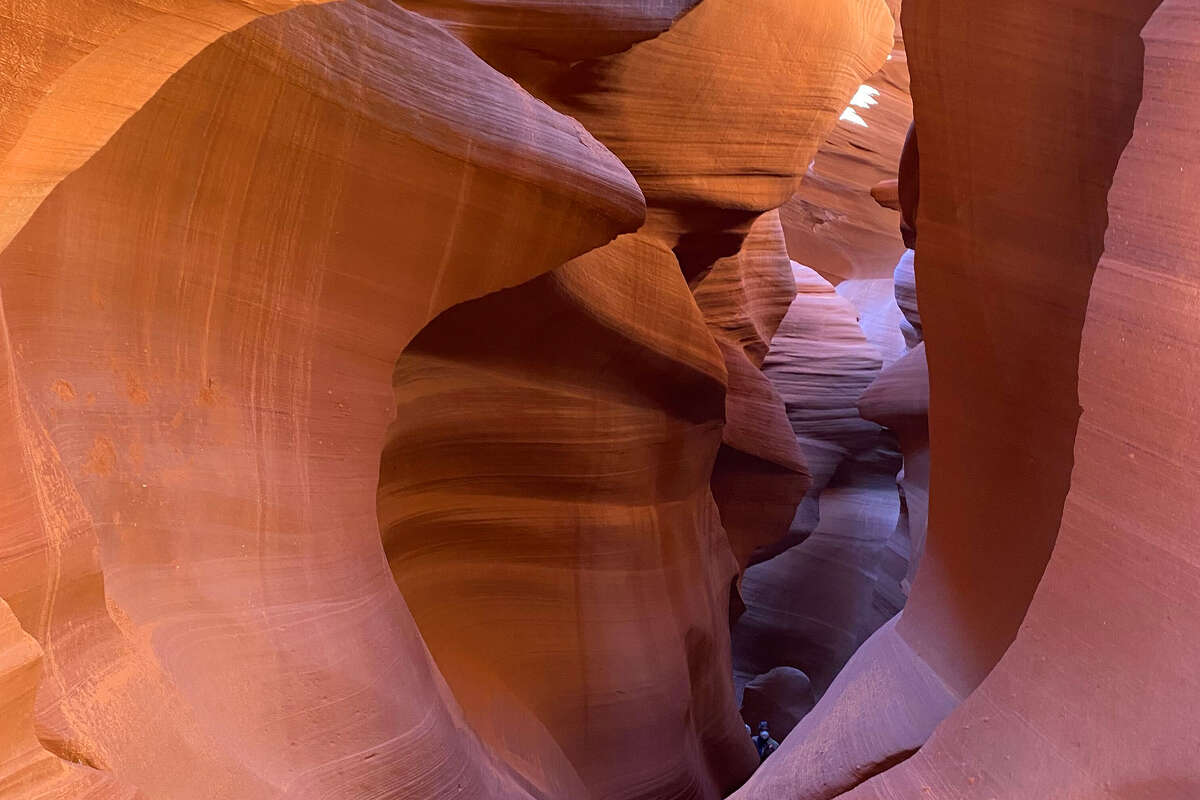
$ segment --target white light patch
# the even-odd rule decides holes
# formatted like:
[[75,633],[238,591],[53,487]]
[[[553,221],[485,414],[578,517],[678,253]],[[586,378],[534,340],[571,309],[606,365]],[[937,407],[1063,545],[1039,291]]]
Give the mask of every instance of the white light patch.
[[864,84],[859,87],[854,96],[850,102],[851,106],[867,109],[878,104],[879,101],[875,98],[879,97],[880,91],[869,85]]
[[840,120],[849,122],[853,124],[858,125],[865,128],[869,127],[866,122],[853,108],[847,107],[845,111],[841,114]]
[[879,90],[869,85],[864,84],[859,87],[846,110],[842,114],[840,119],[865,128],[869,127],[867,123],[854,108],[868,109],[878,104]]

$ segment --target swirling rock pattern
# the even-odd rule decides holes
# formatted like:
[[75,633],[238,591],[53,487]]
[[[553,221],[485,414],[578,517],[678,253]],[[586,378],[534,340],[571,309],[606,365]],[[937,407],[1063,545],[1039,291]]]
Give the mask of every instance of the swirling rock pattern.
[[[626,797],[719,797],[743,779],[755,763],[730,695],[727,632],[728,587],[736,572],[708,486],[722,427],[724,366],[671,253],[636,236],[626,236],[527,285],[454,308],[425,329],[398,361],[395,376],[397,415],[383,459],[380,507],[385,546],[394,574],[446,679],[478,732],[517,759],[530,760],[546,746],[513,726],[513,720],[531,716],[550,733],[542,734],[572,762],[585,790],[561,796]],[[647,749],[644,730],[676,744],[662,752]],[[630,311],[647,307],[656,313],[641,318]]]
[[[1200,648],[1200,605],[1195,532],[1200,513],[1194,488],[1200,477],[1192,452],[1200,427],[1192,410],[1200,396],[1195,360],[1200,344],[1196,297],[1200,287],[1195,228],[1197,178],[1192,169],[1200,90],[1200,5],[1192,0],[1165,0],[1141,33],[1146,45],[1144,97],[1108,197],[1110,225],[1090,293],[1079,356],[1079,400],[1082,407],[1070,486],[1053,554],[1014,643],[987,678],[913,758],[846,796],[855,800],[916,796],[928,786],[947,798],[1093,797],[1180,800],[1197,795],[1200,777],[1193,755],[1200,737],[1188,700],[1200,694],[1194,663]],[[1139,390],[1170,380],[1176,390],[1147,403]]]
[[[427,329],[396,367],[398,421],[389,440],[380,492],[388,557],[423,634],[476,730],[515,763],[543,729],[566,756],[589,795],[598,798],[718,798],[744,780],[757,762],[733,703],[727,657],[731,583],[750,549],[741,537],[751,504],[745,470],[760,465],[789,481],[790,498],[772,497],[772,514],[789,520],[807,479],[780,400],[757,366],[795,290],[776,217],[766,213],[784,201],[856,84],[883,60],[891,22],[882,3],[823,3],[823,16],[781,2],[751,10],[738,0],[706,0],[662,35],[621,53],[566,66],[519,70],[514,75],[551,105],[578,118],[631,167],[651,207],[643,229],[558,270],[553,276],[451,311]],[[496,398],[524,411],[510,433],[496,436]],[[760,22],[772,15],[795,31],[789,42],[767,34]],[[681,745],[665,754],[645,746],[644,729]],[[518,710],[539,723],[515,732],[503,709]],[[512,331],[513,341],[480,347],[479,340],[494,331]],[[454,443],[465,430],[477,447],[464,453]],[[779,98],[801,97],[779,121]],[[420,503],[434,485],[441,492],[424,511]],[[497,548],[503,538],[514,539],[512,558]],[[543,780],[535,762],[524,769],[529,780]],[[713,476],[718,450],[746,460],[724,459]],[[463,387],[468,399],[451,401],[452,387]]]
[[44,749],[35,732],[34,719],[35,695],[41,674],[42,649],[32,637],[25,633],[7,605],[0,600],[0,745],[0,797],[77,798],[84,800],[135,800],[141,796],[129,788],[117,784],[111,777],[91,768],[63,760]]
[[430,18],[443,21],[451,31],[483,56],[513,66],[514,60],[528,58],[570,63],[620,52],[641,41],[652,38],[666,31],[676,19],[697,5],[701,0],[518,0],[499,3],[489,0],[402,0],[401,5]]
[[785,535],[809,484],[808,470],[788,420],[782,398],[760,370],[775,333],[796,295],[796,286],[777,211],[767,212],[755,220],[738,254],[717,260],[695,287],[693,295],[724,357],[727,371],[726,423],[711,482],[724,527],[741,570],[747,567],[759,548],[769,546]]
[[42,0],[13,6],[0,13],[4,31],[0,43],[0,61],[4,66],[4,84],[0,89],[0,249],[6,246],[48,193],[73,170],[82,165],[173,74],[211,42],[265,14],[280,12],[315,0],[83,0],[64,4]]
[[[930,373],[931,501],[926,548],[908,606],[888,634],[888,651],[864,647],[810,716],[820,730],[796,729],[794,749],[786,745],[737,798],[806,798],[813,747],[829,741],[858,743],[844,749],[857,755],[835,778],[840,791],[865,780],[848,798],[900,798],[932,793],[947,797],[1187,797],[1195,783],[1156,758],[1189,738],[1155,702],[1106,717],[1114,723],[1083,723],[1078,700],[1091,669],[1079,670],[1078,653],[1096,653],[1098,674],[1112,675],[1128,697],[1119,665],[1110,671],[1105,642],[1146,640],[1097,622],[1102,595],[1128,607],[1094,568],[1121,537],[1132,502],[1098,516],[1089,503],[1087,535],[1080,533],[1079,501],[1065,501],[1074,464],[1072,497],[1089,495],[1093,432],[1078,424],[1077,386],[1086,409],[1090,358],[1125,347],[1114,338],[1098,351],[1080,341],[1092,278],[1104,244],[1108,186],[1131,132],[1156,125],[1154,116],[1134,126],[1144,67],[1139,31],[1158,3],[1099,3],[1082,17],[1075,2],[1047,3],[1036,22],[1015,7],[981,3],[949,7],[926,0],[907,0],[904,13],[920,141],[920,198],[916,277]],[[864,692],[878,681],[856,682],[852,676],[896,672],[895,663],[916,664],[908,679],[893,682],[896,704],[863,703]],[[1108,247],[1162,235],[1174,225],[1132,228],[1114,213]],[[1118,186],[1111,206],[1125,216],[1139,214],[1150,194]],[[1138,439],[1157,424],[1134,431],[1107,415],[1105,444]],[[1135,258],[1152,274],[1171,238],[1169,234]],[[1179,317],[1167,316],[1111,331],[1116,338]],[[1010,120],[1039,120],[1002,133],[994,122],[1001,108]],[[1116,309],[1100,282],[1092,293],[1093,307]],[[1028,605],[1040,580],[1051,606]],[[956,702],[976,693],[922,746]],[[1134,303],[1146,288],[1124,288],[1121,303]],[[1144,740],[1154,752],[1150,758],[1121,756],[1139,748]],[[1015,68],[1028,78],[1018,88],[1003,76]],[[1107,411],[1118,392],[1109,389],[1096,404]],[[1173,685],[1172,651],[1149,649],[1162,655]],[[1000,29],[1014,37],[988,41],[983,31]],[[1035,31],[1042,45],[1029,47],[1020,31]],[[1156,364],[1149,354],[1132,357],[1123,364]],[[1071,655],[1056,649],[1055,635],[1072,644]],[[1188,39],[1162,38],[1162,53]],[[1059,571],[1042,573],[1053,550]],[[1055,128],[1078,132],[1067,140],[1050,133]],[[1130,374],[1122,385],[1141,385],[1146,378]],[[1142,732],[1137,745],[1117,729]],[[1106,457],[1109,490],[1113,464],[1128,462]],[[1155,714],[1166,723],[1160,730],[1147,721]],[[1159,502],[1139,497],[1137,509]],[[1047,677],[1071,673],[1071,683]],[[1087,744],[1073,744],[1086,728]],[[1166,66],[1155,78],[1165,87]]]
[[528,797],[542,794],[471,734],[430,658],[381,554],[375,507],[380,442],[395,411],[389,380],[396,355],[427,321],[454,303],[530,279],[641,224],[642,195],[625,168],[577,124],[532,99],[439,28],[389,3],[316,5],[261,20],[208,48],[170,79],[90,160],[58,185],[0,257],[3,304],[4,548],[0,562],[0,589],[23,625],[45,648],[46,675],[38,696],[38,735],[55,753],[92,764],[151,797]]
[[798,668],[809,676],[818,697],[827,689],[843,663],[865,638],[899,609],[878,603],[879,569],[884,546],[893,533],[899,511],[894,479],[900,463],[894,448],[881,447],[882,428],[862,418],[855,404],[878,374],[883,361],[860,327],[854,307],[811,269],[794,266],[799,293],[774,340],[763,369],[785,401],[791,424],[811,474],[811,485],[785,539],[775,545],[773,557],[748,569],[741,585],[747,611],[735,626],[733,639],[735,675],[740,685],[779,666]]
[[900,217],[898,199],[893,207],[878,204],[871,190],[882,181],[894,181],[905,135],[912,117],[907,57],[900,22],[901,3],[897,0],[887,0],[895,19],[893,46],[887,61],[877,73],[865,79],[811,164],[798,191],[780,210],[791,258],[814,269],[836,284],[846,280],[886,279],[904,248],[897,231]]

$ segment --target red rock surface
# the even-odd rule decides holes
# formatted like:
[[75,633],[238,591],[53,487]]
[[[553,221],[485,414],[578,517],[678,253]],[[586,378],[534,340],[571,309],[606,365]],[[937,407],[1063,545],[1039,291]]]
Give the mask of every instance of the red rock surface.
[[93,158],[58,185],[0,258],[4,314],[4,544],[0,585],[18,620],[45,648],[46,675],[38,695],[38,734],[54,752],[92,764],[151,797],[523,797],[539,794],[478,742],[432,664],[381,554],[375,510],[379,447],[395,408],[389,386],[394,359],[425,322],[449,305],[535,276],[640,224],[642,197],[625,168],[577,125],[530,98],[439,29],[389,3],[316,6],[260,21],[212,46],[168,81]]
[[0,600],[0,735],[0,797],[77,798],[84,800],[133,799],[140,796],[127,787],[120,786],[108,775],[88,767],[66,761],[45,750],[35,732],[34,718],[35,696],[42,672],[42,649],[32,637],[25,633],[7,605]]
[[[1184,412],[1194,388],[1177,354],[1194,349],[1194,313],[1187,295],[1197,283],[1187,173],[1178,171],[1190,152],[1194,109],[1180,103],[1200,82],[1194,55],[1200,12],[1194,3],[1166,1],[1146,28],[1146,85],[1132,141],[1123,155],[1107,205],[1112,221],[1090,295],[1079,360],[1080,420],[1071,485],[1053,555],[1016,640],[993,672],[914,757],[845,796],[849,798],[902,797],[935,790],[943,797],[1081,797],[1188,798],[1200,787],[1190,754],[1198,744],[1192,715],[1181,710],[1178,698],[1194,696],[1198,687],[1188,665],[1196,657],[1188,633],[1199,620],[1190,594],[1172,596],[1163,583],[1195,581],[1187,565],[1195,527],[1186,484],[1196,476],[1185,466],[1190,429]],[[1182,379],[1180,393],[1152,411],[1128,387],[1151,385],[1167,374]]]
[[771,545],[785,535],[809,484],[809,472],[786,415],[783,399],[760,370],[772,339],[796,295],[797,288],[776,210],[758,217],[738,253],[718,260],[694,288],[694,297],[720,348],[727,370],[725,429],[710,484],[739,567],[744,570],[759,549]]
[[813,479],[785,538],[759,556],[775,556],[748,569],[741,585],[747,611],[733,630],[735,676],[739,686],[779,666],[800,669],[808,675],[819,698],[840,668],[865,638],[898,609],[874,609],[883,547],[895,529],[899,506],[894,482],[900,459],[880,457],[881,426],[861,418],[855,403],[878,373],[882,363],[878,350],[866,339],[853,306],[812,270],[796,265],[795,273],[799,291],[775,338],[763,370],[784,399],[792,427]]
[[487,57],[509,64],[518,52],[525,58],[569,62],[621,52],[637,42],[652,38],[666,31],[676,19],[697,5],[701,0],[518,0],[402,0],[401,5],[430,18],[443,21],[449,30]]
[[0,63],[5,64],[0,92],[0,248],[4,248],[55,185],[84,162],[182,66],[211,42],[265,14],[275,13],[316,0],[80,0],[68,3],[22,3],[0,11],[3,35],[0,41]]
[[[548,277],[452,310],[428,328],[399,362],[396,374],[398,418],[383,462],[381,512],[389,561],[429,646],[476,731],[541,786],[535,743],[545,736],[566,755],[589,796],[600,798],[719,798],[742,782],[758,762],[732,700],[728,641],[730,587],[759,538],[782,535],[808,480],[780,399],[757,366],[796,291],[774,208],[784,201],[853,88],[885,55],[886,8],[873,2],[831,3],[821,23],[787,3],[771,4],[806,48],[768,36],[735,0],[706,0],[665,34],[617,55],[585,61],[548,77],[517,73],[555,108],[572,113],[627,162],[647,194],[651,217],[640,231],[567,265]],[[646,748],[646,730],[675,744],[665,754]],[[520,423],[497,435],[497,403]],[[788,93],[803,100],[780,121],[778,99]],[[708,91],[719,105],[697,104],[682,87]],[[496,330],[509,332],[501,341],[482,345]],[[661,143],[669,119],[674,144]],[[513,726],[524,714],[537,724]]]
[[[584,785],[559,797],[714,797],[746,776],[754,756],[732,706],[726,638],[728,587],[735,569],[707,483],[721,432],[724,368],[672,255],[635,236],[627,236],[523,287],[456,307],[425,329],[398,362],[395,377],[397,412],[381,474],[381,525],[392,570],[427,642],[474,728],[516,762],[539,770],[539,752],[561,747]],[[648,759],[642,730],[652,730],[679,745]],[[628,293],[656,312],[641,325],[629,314]],[[545,729],[542,742],[520,729],[526,717]]]
[[[1200,647],[1196,527],[1200,514],[1194,489],[1200,476],[1190,452],[1200,430],[1192,411],[1200,392],[1192,364],[1200,346],[1195,298],[1200,287],[1195,228],[1197,179],[1190,168],[1200,110],[1193,101],[1200,92],[1200,5],[1192,0],[1165,0],[1142,32],[1146,44],[1144,96],[1108,198],[1109,226],[1087,306],[1079,358],[1079,402],[1082,407],[1070,486],[1054,551],[1017,638],[993,672],[910,761],[847,796],[855,799],[915,796],[930,785],[947,798],[1101,797],[1176,800],[1197,796],[1200,774],[1194,756],[1200,737],[1190,703],[1200,692],[1194,666]],[[1175,389],[1148,402],[1141,388],[1169,384]]]
[[[1036,19],[1017,7],[964,3],[950,9],[929,0],[910,0],[903,9],[920,136],[920,233],[916,272],[930,374],[931,500],[927,551],[899,631],[946,681],[962,693],[977,685],[1012,641],[1054,544],[1068,485],[1078,413],[1076,379],[1080,337],[1092,274],[1103,246],[1107,191],[1118,158],[1129,137],[1140,94],[1142,47],[1138,35],[1155,2],[1099,3],[1107,13],[1077,16],[1075,2],[1051,2]],[[1002,109],[1021,134],[994,125],[993,109]],[[1012,31],[1003,41],[986,36],[992,25]],[[1014,83],[1004,76],[1016,68],[1026,79]],[[1054,133],[1065,128],[1078,134],[1066,140]],[[1035,30],[1043,46],[1027,44]],[[987,96],[986,108],[972,101]]]
[[[1180,92],[1168,103],[1153,97],[1139,126],[1133,120],[1141,95],[1142,53],[1138,32],[1156,3],[1098,3],[1105,13],[1079,15],[1078,3],[1049,3],[1036,21],[1016,7],[909,0],[904,11],[921,145],[921,199],[916,274],[930,373],[931,499],[927,547],[908,606],[895,626],[880,632],[896,645],[889,654],[863,648],[819,705],[774,759],[737,797],[809,798],[815,746],[833,741],[849,756],[825,783],[844,789],[883,771],[845,797],[1191,797],[1196,784],[1173,747],[1193,747],[1194,732],[1157,701],[1159,676],[1186,696],[1195,692],[1170,667],[1180,652],[1144,631],[1162,629],[1163,599],[1156,599],[1151,623],[1116,586],[1155,586],[1179,564],[1149,576],[1159,535],[1170,541],[1171,523],[1147,525],[1139,510],[1162,504],[1138,493],[1137,468],[1115,453],[1123,447],[1145,455],[1169,452],[1156,434],[1180,423],[1144,423],[1128,387],[1149,386],[1165,350],[1118,356],[1184,322],[1156,298],[1154,314],[1133,311],[1165,262],[1177,277],[1191,250],[1169,219],[1185,204],[1163,200],[1145,187],[1169,170],[1177,187],[1186,149],[1171,150],[1154,129],[1186,107],[1186,58],[1172,62],[1164,55],[1188,40],[1181,22],[1196,19],[1194,10],[1151,30],[1165,61],[1149,61],[1148,89]],[[909,662],[923,667],[891,683],[892,704],[863,703],[868,684],[855,679]],[[1136,135],[1109,205],[1106,194],[1119,157],[1134,130]],[[1141,679],[1121,670],[1122,659],[1166,666]],[[1084,423],[1076,439],[1076,376],[1086,417],[1095,403],[1098,424]],[[1092,281],[1110,214],[1107,244],[1115,253]],[[975,693],[922,745],[955,699]],[[1137,567],[1114,552],[1133,547],[1144,553]],[[1186,630],[1188,614],[1177,604],[1167,614]],[[992,112],[1001,109],[1012,125],[997,127]],[[1114,578],[1118,560],[1137,575]],[[1088,334],[1080,341],[1091,289]],[[988,38],[987,30],[1008,30],[1003,40]],[[1159,480],[1152,492],[1172,491]]]
[[[395,798],[405,800],[717,800],[1122,798],[1188,800],[1200,794],[1197,658],[1200,618],[1194,361],[1200,351],[1193,145],[1200,112],[1200,2],[1189,0],[907,1],[902,37],[882,0],[345,0],[37,0],[0,9],[0,799]],[[745,718],[791,734],[741,789],[757,762],[736,707],[740,687]]]
[[897,233],[899,221],[898,209],[879,205],[870,190],[882,181],[894,181],[905,134],[912,117],[907,58],[900,20],[901,0],[887,0],[895,19],[893,50],[881,70],[865,80],[810,166],[801,187],[780,210],[791,258],[814,269],[836,285],[847,279],[887,278],[904,248]]

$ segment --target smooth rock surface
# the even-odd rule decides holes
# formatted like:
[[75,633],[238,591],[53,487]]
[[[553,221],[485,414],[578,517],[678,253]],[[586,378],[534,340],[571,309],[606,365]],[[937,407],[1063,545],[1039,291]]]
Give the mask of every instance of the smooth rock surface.
[[[979,2],[948,6],[927,0],[907,0],[904,15],[920,145],[920,234],[915,267],[930,378],[930,502],[926,550],[907,605],[892,633],[953,700],[972,693],[1012,643],[1033,595],[1056,540],[1073,465],[1080,470],[1075,438],[1079,408],[1076,392],[1081,336],[1092,276],[1104,245],[1108,189],[1141,100],[1142,46],[1137,34],[1157,3],[1098,2],[1082,14],[1080,2],[1048,2],[1035,21],[1023,8]],[[850,793],[849,797],[1179,796],[1171,769],[1142,784],[1080,784],[1046,762],[1059,758],[1052,747],[1031,747],[1026,761],[1004,757],[1043,739],[1026,731],[1006,739],[987,736],[1027,694],[1038,691],[1045,670],[1058,662],[1074,674],[1079,651],[1059,661],[1036,653],[1050,639],[1042,637],[1030,652],[1030,670],[999,695],[984,691],[973,713],[952,724],[910,760]],[[925,704],[924,693],[897,684],[901,705],[936,710],[901,722],[885,708],[830,690],[809,718],[855,714],[856,723],[835,726],[834,742],[854,741],[862,729],[882,732],[852,748],[857,762],[888,766],[909,757],[955,703]],[[739,798],[809,798],[797,776],[810,769],[803,724]],[[848,676],[888,668],[889,656],[864,647],[846,667]],[[1091,748],[1107,763],[1130,763],[1110,754],[1139,749],[1136,741],[1117,734],[1121,749]],[[842,791],[871,775],[851,764],[834,773]],[[998,763],[997,774],[1023,776],[998,784],[974,763]],[[1097,622],[1094,616],[1075,619],[1082,628]],[[1099,598],[1090,588],[1077,597]]]
[[[331,796],[509,798],[544,796],[479,743],[433,665],[382,556],[375,507],[380,445],[395,408],[389,381],[395,358],[426,321],[451,304],[535,277],[641,223],[642,195],[625,168],[579,126],[526,95],[438,27],[393,5],[344,3],[300,9],[252,24],[209,48],[173,77],[87,163],[58,185],[0,257],[3,310],[3,526],[0,589],[22,625],[44,647],[46,671],[38,696],[37,733],[51,750],[91,764],[152,798],[252,798]],[[564,758],[545,752],[546,771],[568,770]]]
[[930,374],[931,503],[926,553],[898,632],[960,694],[979,684],[1013,640],[1054,544],[1069,480],[1079,408],[1076,389],[1080,336],[1093,272],[1103,249],[1107,190],[1141,98],[1142,48],[1138,33],[1157,2],[1100,0],[1082,15],[1077,0],[1051,0],[1035,18],[1020,7],[973,1],[949,7],[932,0],[907,0],[903,13],[920,141],[920,202],[916,278]]
[[[727,638],[729,586],[737,571],[708,485],[722,430],[724,364],[671,253],[634,234],[594,251],[531,283],[458,306],[424,329],[396,364],[396,417],[384,452],[380,488],[380,515],[388,561],[428,645],[474,728],[534,778],[545,743],[513,724],[526,715],[537,719],[574,767],[583,785],[562,797],[720,797],[743,780],[757,761],[733,706]],[[648,749],[641,732],[652,730],[677,745],[661,751]]]
[[[513,729],[513,709],[530,709],[572,764],[593,798],[719,798],[744,781],[758,761],[740,723],[729,680],[728,631],[732,585],[758,538],[782,535],[808,480],[780,398],[757,366],[796,289],[774,208],[783,200],[856,84],[884,58],[885,7],[875,2],[826,3],[821,24],[783,4],[773,5],[805,47],[779,41],[738,0],[707,0],[665,34],[614,56],[584,61],[550,78],[516,74],[555,107],[575,115],[608,146],[623,151],[652,208],[640,232],[597,250],[543,279],[450,312],[426,331],[397,367],[398,418],[385,458],[380,508],[389,560],[426,639],[473,725],[514,763],[535,761],[532,733]],[[771,139],[783,90],[800,98],[787,131]],[[648,749],[640,731],[655,729],[682,746],[665,754]],[[494,406],[502,400],[520,422],[498,436]],[[721,107],[687,99],[705,85]],[[664,115],[670,115],[674,145],[662,147]],[[511,331],[511,340],[481,345],[495,330]],[[463,436],[478,445],[464,450],[453,443]],[[732,208],[738,230],[726,224]],[[769,492],[754,478],[766,474]],[[511,538],[512,555],[498,544]],[[536,780],[535,762],[524,773]]]
[[761,722],[767,721],[772,738],[782,740],[813,707],[815,703],[811,682],[802,671],[788,667],[778,667],[752,680],[744,689],[741,710],[743,719],[754,733]]
[[0,250],[6,246],[57,183],[82,164],[183,65],[216,39],[262,16],[320,0],[80,0],[69,2],[40,2],[12,4],[0,12],[0,61],[4,66],[4,82],[0,89]]
[[892,208],[879,205],[871,190],[882,181],[894,181],[902,147],[913,112],[904,39],[900,24],[901,0],[887,0],[895,19],[892,48],[885,65],[875,74],[864,79],[808,169],[802,185],[781,210],[790,258],[814,269],[836,285],[847,279],[886,279],[904,247],[897,232],[899,222],[898,203]]
[[[1200,738],[1191,702],[1200,692],[1194,665],[1200,652],[1200,551],[1195,534],[1200,515],[1195,489],[1200,473],[1193,454],[1200,428],[1193,410],[1200,398],[1196,361],[1200,348],[1200,261],[1195,225],[1199,183],[1193,169],[1196,125],[1200,123],[1200,5],[1192,0],[1164,0],[1142,34],[1146,44],[1144,97],[1107,201],[1110,224],[1090,294],[1079,357],[1080,418],[1071,482],[1054,551],[1016,640],[990,675],[911,760],[847,795],[848,799],[913,797],[929,790],[945,798],[1128,798],[1132,800],[1186,800],[1200,792],[1200,770],[1194,757]],[[1143,389],[1169,384],[1175,389],[1148,402]]]
[[855,404],[880,371],[882,360],[859,326],[854,308],[812,269],[794,266],[799,293],[774,340],[763,370],[785,401],[789,418],[813,480],[786,537],[772,548],[762,548],[741,583],[746,612],[736,624],[733,636],[735,680],[739,687],[777,667],[792,667],[806,672],[819,698],[841,667],[863,640],[899,608],[876,608],[879,568],[884,546],[895,529],[899,506],[895,485],[900,455],[880,446],[883,429],[861,417]]

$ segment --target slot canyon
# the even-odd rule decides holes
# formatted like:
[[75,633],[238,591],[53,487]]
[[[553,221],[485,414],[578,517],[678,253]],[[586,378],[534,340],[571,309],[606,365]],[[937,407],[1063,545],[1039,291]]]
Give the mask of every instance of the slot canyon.
[[0,15],[0,800],[1200,800],[1200,166],[1200,0],[8,0]]

